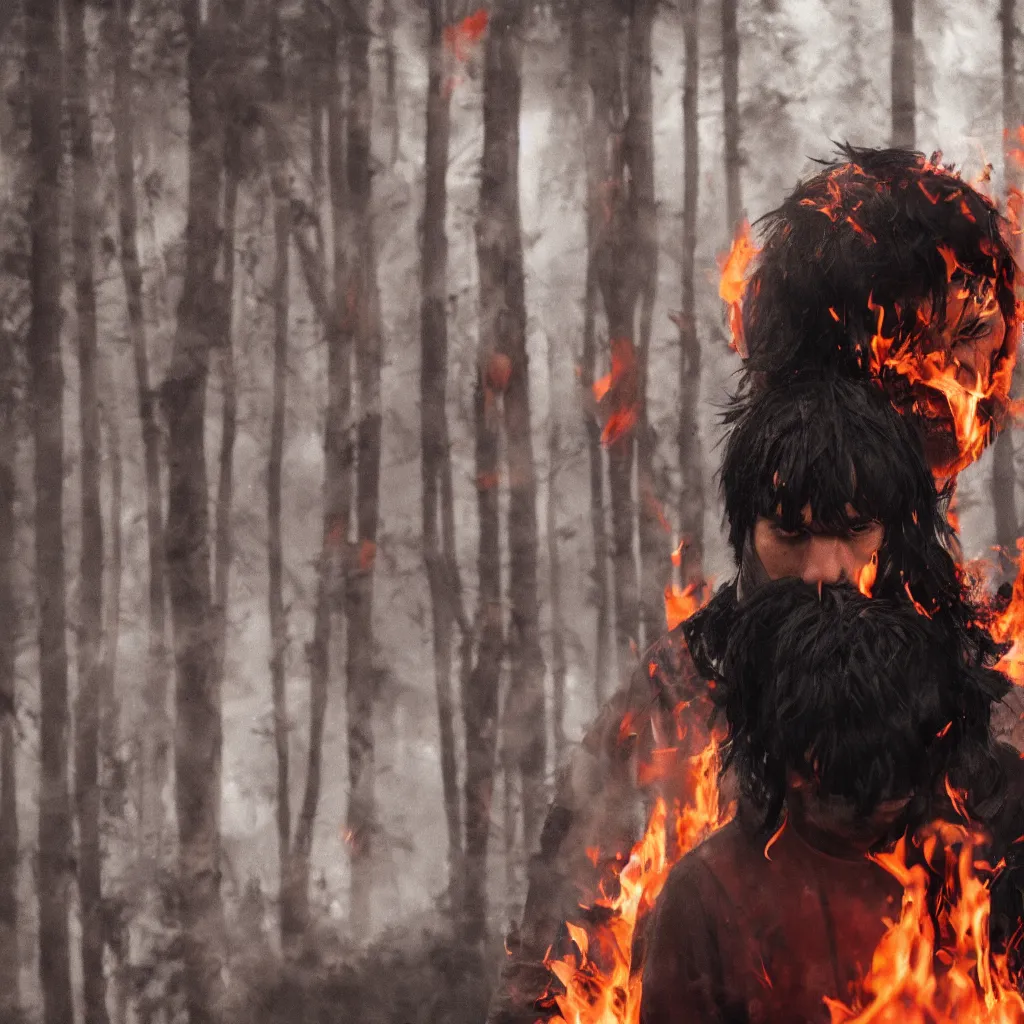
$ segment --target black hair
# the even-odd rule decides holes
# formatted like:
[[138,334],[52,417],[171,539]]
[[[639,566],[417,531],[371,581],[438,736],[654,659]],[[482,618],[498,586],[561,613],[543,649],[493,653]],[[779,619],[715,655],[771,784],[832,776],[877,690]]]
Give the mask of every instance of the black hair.
[[[943,512],[943,502],[925,460],[917,428],[899,415],[877,384],[827,374],[801,379],[738,399],[725,416],[730,425],[720,476],[731,545],[738,565],[758,518],[774,519],[785,529],[800,529],[804,506],[811,505],[815,524],[840,534],[852,526],[846,506],[851,505],[859,519],[877,520],[885,530],[872,593],[880,597],[910,596],[928,613],[954,632],[980,665],[994,665],[1001,650],[987,630],[988,611],[976,600],[950,552],[957,540]],[[707,606],[689,620],[684,629],[691,654],[701,674],[713,676],[722,657],[736,603],[735,584],[722,588]]]
[[[869,345],[879,326],[878,311],[883,310],[882,335],[893,340],[893,355],[909,344],[934,345],[934,332],[944,324],[950,282],[990,285],[1008,329],[996,363],[1012,359],[1017,336],[1014,288],[1015,266],[1004,220],[991,201],[934,156],[904,150],[859,148],[848,145],[838,146],[838,158],[798,186],[782,205],[761,219],[762,246],[744,293],[743,332],[749,355],[744,371],[744,385],[769,386],[810,369],[831,367],[846,375],[865,376],[870,372]],[[983,424],[1001,420],[1006,396],[995,394],[979,403]],[[954,329],[958,337],[970,337],[978,321],[967,318]]]
[[830,375],[799,379],[737,401],[725,415],[730,427],[720,473],[731,546],[738,562],[746,539],[758,518],[772,518],[789,531],[801,527],[803,508],[810,502],[816,524],[841,532],[850,524],[846,505],[852,505],[858,515],[884,523],[889,550],[922,536],[948,540],[951,531],[941,514],[934,480],[925,462],[914,427],[898,414],[879,387]]
[[723,768],[735,766],[745,794],[764,815],[763,828],[777,824],[783,809],[789,772],[812,779],[818,795],[843,799],[866,817],[885,799],[912,797],[910,820],[918,825],[929,818],[933,799],[944,796],[943,779],[984,799],[1000,784],[1002,771],[989,736],[991,705],[1005,694],[1010,684],[1001,673],[975,665],[954,634],[918,611],[908,598],[868,598],[849,585],[812,586],[792,579],[765,584],[737,607],[714,696],[729,725]]

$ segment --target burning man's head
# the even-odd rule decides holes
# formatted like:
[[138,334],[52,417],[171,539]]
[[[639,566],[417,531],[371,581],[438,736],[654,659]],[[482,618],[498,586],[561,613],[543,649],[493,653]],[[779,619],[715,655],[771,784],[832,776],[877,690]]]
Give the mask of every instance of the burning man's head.
[[1014,260],[1005,236],[1008,228],[990,201],[950,169],[907,151],[846,148],[840,150],[841,159],[800,185],[779,208],[763,218],[763,246],[744,293],[743,320],[747,380],[756,386],[777,383],[809,369],[833,367],[848,375],[879,377],[902,413],[914,415],[923,426],[927,459],[935,473],[948,477],[976,459],[1005,416],[1018,330],[1014,296]]
[[947,774],[956,786],[966,782],[965,775],[998,770],[992,760],[988,724],[992,704],[1009,686],[1001,674],[974,665],[954,632],[924,615],[906,598],[868,598],[849,585],[812,587],[793,579],[767,584],[738,606],[715,692],[728,723],[727,763],[737,766],[740,781],[767,828],[776,825],[786,802],[806,812],[809,823],[825,831],[840,831],[851,844],[863,837],[868,846],[890,830],[926,815]]
[[902,419],[881,390],[869,384],[831,375],[800,380],[751,395],[728,413],[731,424],[721,471],[730,543],[747,580],[797,577],[808,583],[858,582],[872,559],[878,562],[877,587],[902,589],[901,572],[912,582],[925,570],[936,541],[947,542],[951,531],[940,512],[937,493],[912,425]]
[[895,410],[882,390],[870,382],[852,380],[829,374],[750,393],[728,412],[731,423],[721,473],[730,540],[739,569],[737,582],[726,586],[684,626],[689,650],[701,674],[713,677],[720,669],[738,598],[748,597],[768,581],[790,578],[812,585],[847,583],[879,597],[908,597],[957,637],[978,665],[995,663],[999,650],[984,625],[987,620],[950,553],[954,535],[946,520],[915,426]]

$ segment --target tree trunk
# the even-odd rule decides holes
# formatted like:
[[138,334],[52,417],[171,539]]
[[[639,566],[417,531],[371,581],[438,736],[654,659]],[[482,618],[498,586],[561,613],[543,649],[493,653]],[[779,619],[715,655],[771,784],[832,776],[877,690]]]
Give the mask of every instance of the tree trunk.
[[[294,920],[294,896],[287,891],[291,860],[291,815],[288,713],[286,695],[286,657],[288,645],[288,627],[283,588],[282,512],[281,508],[288,352],[290,247],[291,218],[287,186],[287,154],[278,132],[267,132],[267,160],[274,198],[275,265],[272,292],[274,327],[272,398],[267,492],[268,514],[268,607],[271,651],[270,664],[275,749],[277,761],[277,819],[279,874],[281,885],[281,942],[286,948],[297,930]],[[268,99],[279,117],[283,115],[284,87],[279,18],[275,4],[270,11],[271,24],[267,74]]]
[[699,80],[699,22],[700,0],[683,0],[684,46],[684,81],[682,107],[684,145],[683,164],[683,217],[681,247],[681,307],[678,321],[680,345],[680,411],[678,441],[680,476],[680,492],[678,518],[681,544],[680,580],[683,586],[703,580],[704,513],[705,503],[702,445],[700,437],[699,410],[701,375],[701,352],[697,328],[696,296],[694,279],[700,167],[698,104]]
[[366,936],[372,924],[374,848],[377,844],[373,718],[376,693],[373,620],[373,590],[378,523],[382,417],[380,387],[382,363],[381,327],[372,222],[371,153],[370,149],[372,106],[369,61],[369,0],[358,0],[348,34],[349,97],[346,152],[351,246],[346,254],[348,278],[345,315],[353,332],[358,384],[356,498],[356,542],[347,581],[346,594],[349,797],[347,824],[351,855],[351,926],[355,935]]
[[138,225],[134,167],[134,126],[131,102],[131,73],[130,0],[115,0],[112,33],[114,155],[117,178],[121,267],[125,285],[128,327],[132,347],[145,466],[148,567],[148,640],[147,665],[143,694],[146,722],[142,737],[142,793],[140,804],[143,855],[159,860],[163,855],[164,815],[164,792],[169,776],[170,729],[168,695],[170,669],[166,640],[165,552],[160,454],[160,434],[155,415],[155,396],[150,383],[143,294],[143,280],[138,247]]
[[19,834],[17,811],[16,762],[15,656],[18,631],[17,604],[15,597],[15,470],[17,461],[16,388],[13,338],[9,332],[0,328],[0,1020],[16,1020],[20,1011],[20,974],[18,894]]
[[100,404],[101,425],[106,431],[108,457],[110,461],[110,537],[103,631],[103,650],[99,690],[100,714],[99,746],[101,767],[107,766],[102,776],[107,798],[107,812],[112,818],[123,814],[123,803],[126,780],[118,764],[118,751],[120,727],[120,703],[116,690],[117,657],[120,628],[120,607],[123,567],[122,515],[123,511],[123,472],[119,401],[119,392],[108,375],[104,389],[105,395]]
[[647,393],[653,309],[656,295],[658,267],[657,209],[655,191],[652,81],[652,35],[656,6],[654,0],[635,0],[630,13],[627,56],[629,113],[626,144],[630,162],[630,199],[635,230],[635,247],[640,305],[638,357],[638,422],[637,439],[638,521],[640,556],[641,604],[644,644],[649,645],[665,631],[664,590],[670,578],[671,564],[669,557],[671,530],[662,504],[655,466],[657,435],[649,416]]
[[546,733],[543,654],[541,649],[537,573],[538,559],[537,490],[532,441],[522,243],[518,176],[522,30],[522,0],[503,0],[493,8],[485,49],[483,96],[484,133],[479,208],[476,231],[480,284],[480,337],[494,391],[502,395],[509,494],[508,533],[509,540],[510,680],[506,711],[506,745],[521,775],[525,849],[528,856],[536,848],[546,806]]
[[915,75],[914,0],[891,0],[892,22],[891,80],[892,98],[892,146],[912,150],[916,147],[915,134],[916,100],[915,93]]
[[63,377],[60,346],[61,306],[60,206],[59,179],[61,159],[61,58],[57,0],[32,0],[26,4],[27,26],[26,62],[30,120],[30,158],[33,183],[29,220],[31,239],[30,276],[31,316],[28,343],[30,375],[29,395],[34,441],[36,588],[39,618],[40,694],[40,785],[37,889],[39,900],[39,962],[45,1024],[68,1024],[73,1018],[70,972],[68,902],[73,873],[71,857],[71,817],[68,787],[68,682],[63,511],[64,440],[63,435]]
[[[1019,200],[1014,201],[1014,191],[1020,188],[1019,163],[1010,152],[1019,146],[1017,131],[1020,123],[1016,90],[1016,66],[1014,48],[1015,32],[1015,0],[1001,0],[999,14],[1001,38],[1004,157],[1004,185],[1009,202],[1019,207]],[[1000,433],[994,444],[991,484],[992,504],[994,513],[996,544],[1002,549],[1005,558],[1012,560],[1019,529],[1016,496],[1016,473],[1012,430],[1007,428]],[[1012,236],[1016,258],[1021,254],[1016,236]],[[1014,394],[1018,393],[1017,385],[1019,374],[1015,368],[1014,377]]]
[[[237,431],[237,387],[233,347],[233,325],[235,278],[235,248],[238,194],[241,171],[241,128],[233,118],[225,127],[224,152],[225,173],[222,253],[221,318],[216,344],[219,350],[222,397],[221,432],[218,466],[218,482],[215,512],[214,601],[215,641],[214,668],[218,690],[222,685],[225,676],[231,560],[232,556],[232,521],[234,450]],[[238,16],[231,11],[236,5],[232,4],[228,11],[229,17]]]
[[478,639],[476,658],[469,684],[462,695],[466,754],[465,795],[466,839],[463,932],[467,947],[482,957],[487,937],[487,858],[494,784],[499,689],[504,643],[501,601],[501,557],[499,504],[499,438],[495,396],[488,383],[485,369],[488,353],[481,335],[474,405],[475,452],[478,522],[478,604],[476,616]]
[[581,6],[574,11],[572,65],[578,97],[578,119],[583,139],[587,184],[587,211],[586,222],[587,256],[582,335],[581,382],[588,455],[591,527],[594,550],[593,584],[595,605],[594,682],[596,708],[603,705],[606,693],[609,646],[608,538],[604,500],[605,477],[600,425],[593,409],[593,387],[596,377],[596,311],[598,288],[595,260],[595,246],[597,242],[596,218],[600,205],[601,170],[602,166],[601,133],[586,101],[585,92],[589,87],[589,49],[586,12]]
[[737,22],[738,0],[721,0],[722,70],[723,104],[724,158],[726,184],[726,209],[728,237],[733,237],[743,215],[741,183],[739,88],[739,38]]
[[[318,125],[321,97],[326,97],[327,123],[327,151],[334,243],[334,288],[329,295],[323,250],[313,249],[302,230],[292,230],[310,299],[322,322],[327,340],[327,403],[324,438],[323,528],[312,638],[307,647],[310,681],[309,733],[305,785],[286,872],[282,880],[281,929],[286,948],[291,953],[308,922],[310,857],[322,779],[322,751],[331,671],[330,656],[334,611],[343,611],[345,564],[348,560],[352,449],[348,436],[351,407],[351,331],[342,308],[347,292],[346,266],[347,190],[344,157],[342,90],[337,71],[339,44],[337,29],[319,34],[327,40],[325,48],[331,55],[329,75],[326,63],[315,66],[314,77],[326,87],[314,96],[314,131],[310,142],[316,204],[318,167],[324,157]],[[280,154],[285,151],[282,136],[274,144]],[[279,178],[276,188],[283,190],[285,182]],[[317,242],[322,244],[322,233],[317,230]]]
[[20,966],[18,897],[19,851],[20,833],[17,818],[16,759],[16,722],[13,713],[0,714],[0,980],[3,984],[0,994],[0,1019],[14,1021],[19,1019],[21,1003],[20,996]]
[[432,607],[434,669],[440,740],[440,761],[448,841],[449,894],[454,908],[458,905],[457,885],[462,873],[462,820],[458,786],[458,772],[452,679],[454,629],[457,617],[456,604],[460,599],[451,570],[458,574],[453,551],[448,549],[440,516],[446,470],[450,475],[449,440],[446,403],[448,362],[447,305],[447,170],[449,154],[450,97],[445,85],[447,70],[443,36],[446,3],[442,0],[431,0],[429,8],[428,77],[425,166],[426,175],[421,262],[421,379],[422,521],[424,557]]
[[384,121],[389,141],[388,156],[388,166],[393,167],[398,159],[400,148],[400,122],[397,98],[397,52],[394,34],[396,19],[394,0],[382,0],[380,20],[384,46],[384,72],[385,82]]
[[214,610],[210,582],[210,547],[204,421],[211,349],[219,339],[219,326],[225,322],[224,294],[215,277],[220,245],[220,202],[224,155],[223,132],[217,101],[213,55],[224,26],[215,15],[204,22],[201,0],[189,0],[184,11],[189,47],[188,69],[190,170],[186,227],[184,283],[170,368],[162,390],[168,425],[169,498],[166,531],[166,555],[176,663],[176,806],[178,827],[185,998],[191,1024],[211,1024],[218,1019],[222,992],[221,971],[220,816],[222,748],[221,696],[216,667],[216,636],[212,627]]
[[81,477],[81,532],[78,647],[78,685],[75,733],[75,779],[78,826],[78,885],[80,906],[84,1017],[86,1024],[107,1024],[103,950],[99,754],[100,697],[103,633],[103,533],[100,491],[101,469],[101,436],[97,374],[97,319],[94,268],[96,171],[94,162],[87,67],[84,0],[69,0],[67,7],[67,103],[71,137],[73,192],[72,234],[78,346]]
[[589,27],[589,71],[595,118],[595,155],[599,159],[597,200],[589,212],[593,228],[595,271],[605,310],[611,353],[611,383],[601,403],[607,420],[602,440],[608,450],[612,541],[611,545],[617,662],[620,675],[628,671],[635,660],[635,650],[640,638],[639,576],[634,548],[637,518],[633,490],[636,421],[639,401],[635,336],[635,309],[642,279],[642,268],[638,266],[636,206],[633,194],[631,155],[627,152],[628,90],[623,78],[623,51],[625,38],[619,6],[609,0],[591,6]]
[[562,459],[560,419],[554,407],[556,371],[555,345],[549,334],[548,339],[548,375],[549,387],[548,440],[548,474],[545,524],[546,528],[549,570],[549,589],[551,610],[552,686],[552,704],[554,760],[556,766],[560,764],[565,750],[565,712],[567,665],[565,642],[565,627],[562,611],[562,587],[558,527],[558,496],[557,481]]

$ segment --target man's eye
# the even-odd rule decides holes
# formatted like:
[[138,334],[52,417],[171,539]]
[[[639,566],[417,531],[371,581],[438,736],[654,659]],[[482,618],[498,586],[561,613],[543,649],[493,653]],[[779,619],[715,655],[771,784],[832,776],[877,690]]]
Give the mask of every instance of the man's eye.
[[856,536],[862,536],[872,531],[876,525],[876,521],[871,520],[852,524],[849,528],[850,534]]
[[788,529],[779,524],[775,524],[774,529],[776,535],[780,540],[796,542],[804,539],[808,536],[808,532],[805,528]]

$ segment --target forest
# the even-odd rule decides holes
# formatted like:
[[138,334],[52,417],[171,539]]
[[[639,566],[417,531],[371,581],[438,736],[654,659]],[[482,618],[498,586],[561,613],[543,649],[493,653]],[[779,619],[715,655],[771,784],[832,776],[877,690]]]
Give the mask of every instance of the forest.
[[[336,1021],[482,1023],[526,895],[528,869],[559,767],[644,649],[735,570],[723,535],[716,441],[740,359],[729,345],[730,247],[841,142],[939,152],[1001,202],[1022,175],[1020,33],[1014,0],[337,0],[0,0],[0,1023],[90,1024]],[[958,507],[966,555],[1013,554],[1022,522],[1012,430],[961,480]]]

